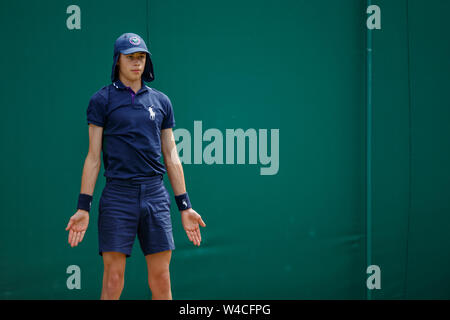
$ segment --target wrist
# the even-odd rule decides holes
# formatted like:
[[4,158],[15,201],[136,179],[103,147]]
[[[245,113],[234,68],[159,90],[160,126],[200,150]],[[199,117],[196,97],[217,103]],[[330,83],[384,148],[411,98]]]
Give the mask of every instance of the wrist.
[[185,211],[191,208],[192,208],[189,197],[187,192],[184,193],[176,196],[175,197],[176,203],[179,210],[181,212]]
[[77,209],[85,211],[89,213],[89,212],[91,208],[92,199],[93,199],[92,195],[91,195],[80,193],[78,199]]

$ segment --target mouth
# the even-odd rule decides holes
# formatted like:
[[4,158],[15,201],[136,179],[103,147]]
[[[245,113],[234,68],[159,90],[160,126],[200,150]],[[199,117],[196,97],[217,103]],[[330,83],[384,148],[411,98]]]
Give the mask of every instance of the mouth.
[[130,70],[135,73],[139,73],[141,71],[139,70]]

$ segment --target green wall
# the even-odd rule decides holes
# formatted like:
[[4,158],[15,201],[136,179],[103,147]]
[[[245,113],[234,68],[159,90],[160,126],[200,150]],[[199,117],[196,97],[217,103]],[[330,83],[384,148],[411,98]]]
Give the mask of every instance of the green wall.
[[[367,299],[367,243],[371,244],[371,263],[381,267],[381,289],[371,291],[371,299],[450,299],[450,237],[450,167],[450,99],[447,93],[450,75],[450,47],[446,14],[450,9],[450,1],[390,0],[371,1],[381,9],[381,29],[372,30],[372,189],[371,238],[367,240],[366,179],[367,122],[366,103],[366,0],[289,1],[154,1],[40,1],[0,2],[0,21],[3,33],[1,68],[1,136],[2,152],[0,171],[2,181],[0,227],[0,299],[99,299],[103,265],[97,250],[97,207],[105,181],[102,169],[97,180],[89,229],[82,243],[74,249],[68,245],[65,227],[76,206],[88,144],[87,103],[94,92],[109,83],[114,40],[125,31],[143,35],[152,54],[156,80],[147,84],[167,94],[173,103],[177,134],[186,128],[192,137],[192,162],[184,164],[186,184],[194,209],[201,214],[208,227],[202,229],[202,246],[194,247],[188,240],[180,221],[167,175],[164,179],[172,197],[172,218],[176,248],[170,262],[173,299]],[[245,164],[238,164],[236,152],[234,164],[194,164],[195,121],[201,121],[203,133],[213,127],[223,134],[223,160],[226,156],[225,140],[227,129],[255,129],[259,144],[262,130],[268,131],[268,155],[277,143],[270,129],[279,129],[279,168],[275,175],[262,175],[261,145],[257,145],[258,163],[249,164],[250,144],[246,148]],[[147,285],[145,260],[137,242],[127,263],[123,299],[149,299],[151,295]],[[74,4],[81,8],[81,30],[66,28],[67,6]],[[68,265],[81,267],[81,289],[68,290],[66,283]],[[203,141],[203,150],[211,142]]]
[[448,39],[449,28],[446,14],[450,9],[450,2],[444,0],[422,1],[417,0],[401,1],[377,1],[382,11],[382,30],[374,32],[374,118],[374,226],[374,259],[384,271],[384,289],[374,293],[375,297],[383,298],[432,299],[450,299],[450,240],[448,233],[450,226],[450,129],[450,99],[448,95],[448,88],[450,81],[450,43]]

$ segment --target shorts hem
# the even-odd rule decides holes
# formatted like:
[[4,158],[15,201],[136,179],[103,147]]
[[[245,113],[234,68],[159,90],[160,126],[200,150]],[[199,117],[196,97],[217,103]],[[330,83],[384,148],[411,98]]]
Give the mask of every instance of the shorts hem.
[[170,246],[166,248],[160,248],[151,250],[143,251],[144,256],[151,254],[157,253],[165,251],[167,251],[171,250],[171,251],[175,250],[175,246]]
[[122,253],[126,255],[126,258],[129,258],[131,256],[131,252],[125,250],[119,249],[106,249],[104,250],[99,250],[99,255],[102,256],[102,253],[105,252],[117,252]]

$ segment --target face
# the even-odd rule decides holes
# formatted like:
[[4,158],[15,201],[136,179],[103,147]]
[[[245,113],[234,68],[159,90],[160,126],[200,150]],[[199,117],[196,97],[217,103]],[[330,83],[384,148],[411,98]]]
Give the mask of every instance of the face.
[[125,55],[121,53],[117,64],[119,69],[119,73],[125,78],[131,81],[139,80],[141,77],[144,70],[145,65],[146,61],[146,52],[136,52],[132,54]]

